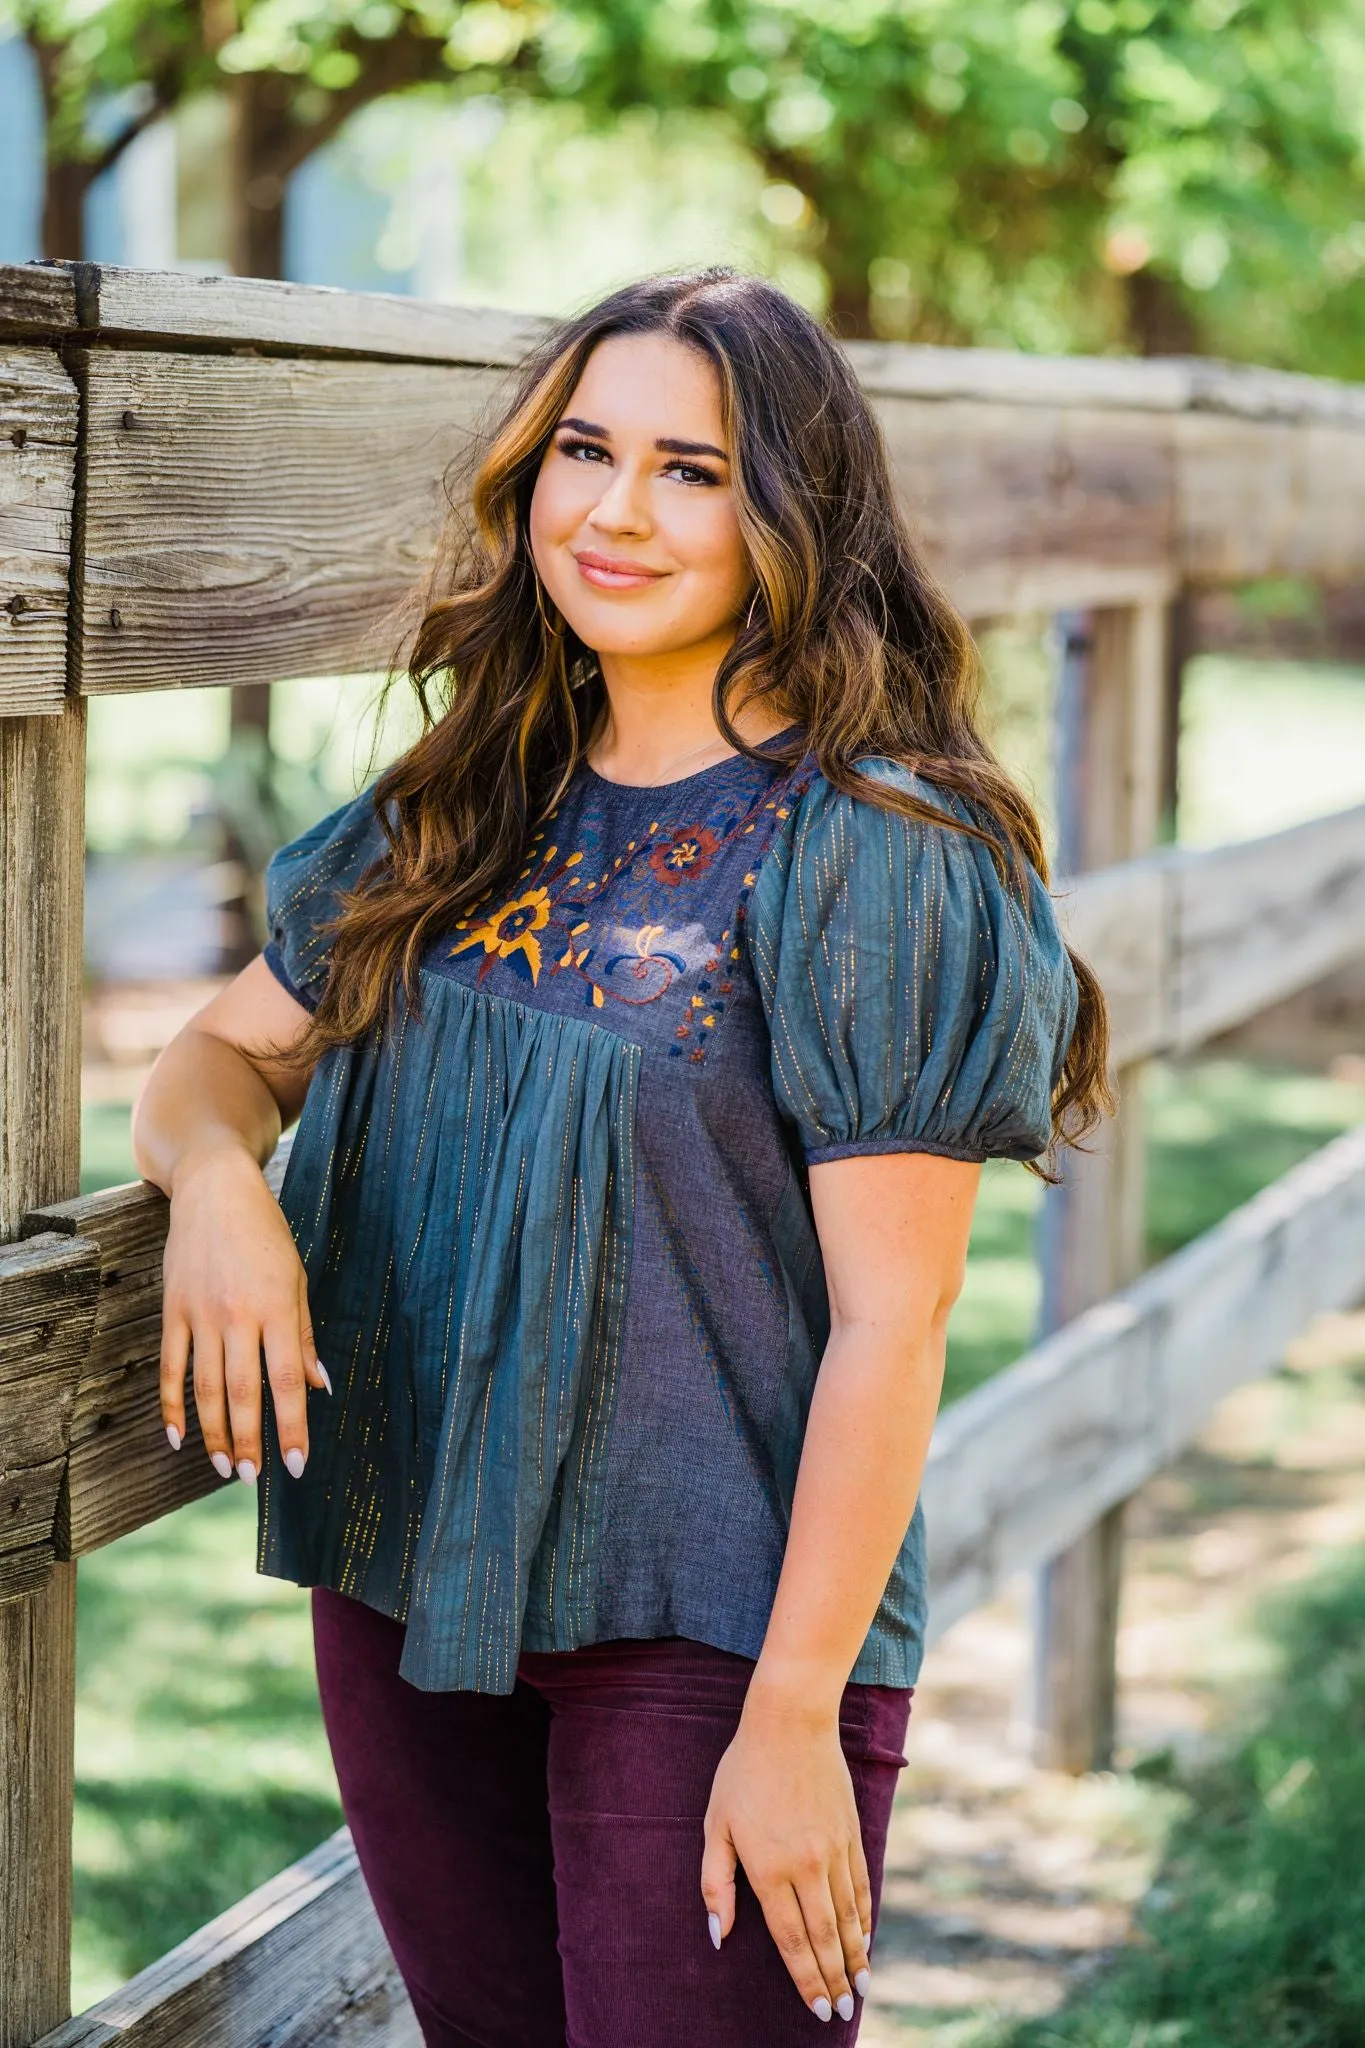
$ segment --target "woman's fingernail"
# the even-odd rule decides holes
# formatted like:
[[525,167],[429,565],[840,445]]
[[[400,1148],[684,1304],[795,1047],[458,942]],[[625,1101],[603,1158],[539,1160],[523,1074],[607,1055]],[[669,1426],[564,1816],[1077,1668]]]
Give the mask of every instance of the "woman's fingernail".
[[832,2008],[829,1999],[821,1995],[812,2002],[811,2009],[815,2016],[823,2022],[829,2022],[832,2018]]
[[217,1451],[211,1454],[210,1462],[220,1477],[227,1479],[231,1477],[233,1469],[230,1458],[225,1452]]
[[864,1967],[855,1974],[854,1987],[859,1997],[866,1999],[870,1990],[870,1971]]
[[333,1391],[331,1379],[322,1361],[316,1359],[317,1369],[321,1376],[326,1390],[330,1395]]
[[710,1912],[707,1919],[708,1929],[712,1945],[716,1950],[720,1950],[722,1943],[721,1921],[718,1914]]
[[291,1475],[297,1479],[301,1476],[305,1466],[305,1454],[296,1447],[290,1449],[285,1456],[284,1462]]
[[258,1476],[254,1462],[247,1457],[239,1461],[237,1468],[238,1474],[244,1483],[253,1484]]
[[846,2022],[852,2019],[855,2009],[855,2003],[852,1994],[847,1992],[839,1996],[835,2008],[842,2020]]
[[166,1433],[171,1448],[176,1451],[180,1450],[182,1443],[181,1433],[174,1424],[167,1424]]
[[870,1948],[872,1937],[872,1931],[870,1927],[861,1929],[865,1948]]

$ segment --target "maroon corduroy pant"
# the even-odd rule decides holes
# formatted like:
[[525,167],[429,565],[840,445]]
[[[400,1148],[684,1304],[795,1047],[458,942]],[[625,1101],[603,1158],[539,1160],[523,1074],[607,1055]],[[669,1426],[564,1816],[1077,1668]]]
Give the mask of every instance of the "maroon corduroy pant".
[[[430,2048],[786,2048],[857,2037],[860,2020],[819,2022],[796,1993],[741,1871],[735,1928],[718,1954],[711,1945],[699,1884],[705,1812],[716,1767],[737,1726],[752,1663],[682,1638],[609,1643],[566,1653],[522,1655],[512,1695],[420,1691],[398,1676],[403,1625],[327,1588],[312,1594],[317,1667],[325,1725],[362,1872]],[[841,1736],[855,1791],[875,1900],[879,1900],[886,1835],[910,1704],[910,1690],[850,1684],[841,1703]]]

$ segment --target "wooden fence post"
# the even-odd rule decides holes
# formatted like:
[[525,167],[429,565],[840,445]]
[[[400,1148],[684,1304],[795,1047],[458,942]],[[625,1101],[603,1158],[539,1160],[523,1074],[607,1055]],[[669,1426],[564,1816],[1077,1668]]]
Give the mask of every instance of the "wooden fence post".
[[[1163,709],[1167,696],[1167,608],[1151,601],[1137,606],[1060,614],[1061,672],[1057,723],[1059,870],[1064,877],[1125,860],[1150,849],[1158,836],[1163,792]],[[1038,1574],[1035,1607],[1034,1753],[1042,1764],[1074,1772],[1107,1767],[1113,1753],[1115,1664],[1123,1516],[1121,1503]],[[1067,1155],[1063,1184],[1046,1196],[1039,1244],[1043,1277],[1042,1334],[1051,1331],[1133,1279],[1144,1264],[1144,1185],[1140,1063],[1119,1068],[1120,1115],[1088,1153]]]
[[[85,704],[73,696],[58,715],[0,718],[0,1239],[15,1238],[25,1210],[75,1195],[79,1190]],[[70,2010],[71,1864],[74,1752],[76,1565],[59,1561],[38,1591],[0,1604],[0,2048],[23,2048],[66,2018]]]

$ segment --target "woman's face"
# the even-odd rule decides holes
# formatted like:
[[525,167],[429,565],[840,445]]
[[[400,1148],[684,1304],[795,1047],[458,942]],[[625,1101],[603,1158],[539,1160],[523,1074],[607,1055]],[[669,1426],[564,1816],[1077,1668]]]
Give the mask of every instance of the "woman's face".
[[530,541],[535,565],[551,599],[582,642],[599,654],[640,657],[674,654],[716,640],[728,647],[752,588],[752,575],[736,517],[716,372],[702,354],[664,335],[613,335],[596,346],[564,409],[538,471],[530,512]]

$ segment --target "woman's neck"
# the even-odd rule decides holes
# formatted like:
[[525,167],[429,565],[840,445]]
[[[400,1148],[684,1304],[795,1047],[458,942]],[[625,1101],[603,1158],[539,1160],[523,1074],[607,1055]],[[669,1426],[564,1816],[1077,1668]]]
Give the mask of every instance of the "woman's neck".
[[[712,711],[712,695],[718,660],[696,665],[624,662],[619,656],[600,659],[607,699],[586,751],[590,765],[608,779],[629,784],[660,783],[696,773],[735,752],[719,731]],[[792,722],[790,715],[768,700],[742,708],[733,722],[744,741],[754,745],[782,731]]]

